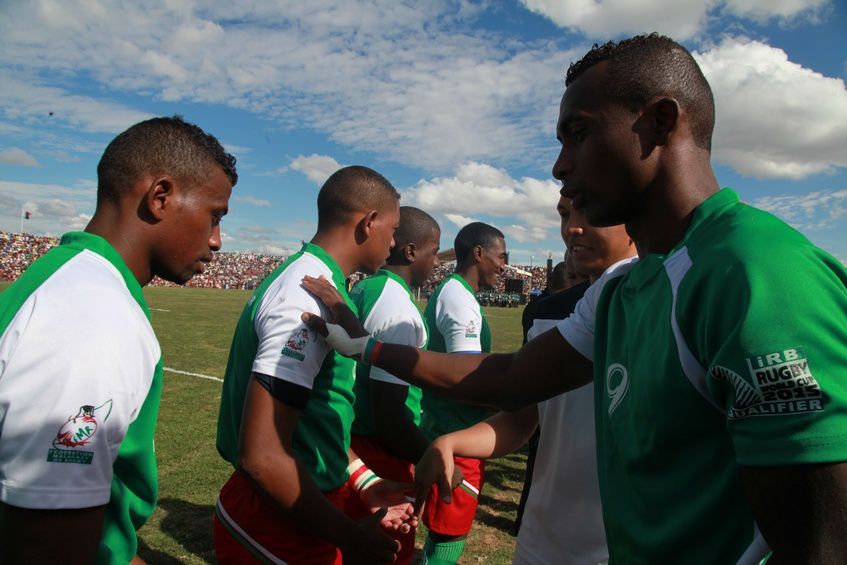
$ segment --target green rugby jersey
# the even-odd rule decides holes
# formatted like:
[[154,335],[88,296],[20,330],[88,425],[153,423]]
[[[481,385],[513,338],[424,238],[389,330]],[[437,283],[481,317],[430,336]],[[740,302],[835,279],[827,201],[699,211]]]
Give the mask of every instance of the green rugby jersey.
[[[409,288],[404,279],[387,269],[380,269],[375,275],[362,280],[355,285],[350,294],[352,301],[356,304],[361,322],[370,335],[382,341],[425,348],[427,344],[427,329]],[[415,424],[419,426],[421,415],[421,388],[412,386],[377,367],[361,363],[356,368],[355,403],[355,419],[352,430],[355,435],[371,436],[375,434],[372,411],[372,401],[370,391],[370,379],[408,386],[408,391],[405,405]]]
[[356,308],[347,295],[344,275],[336,261],[317,245],[306,243],[303,249],[273,271],[260,285],[249,300],[238,320],[230,351],[224,380],[217,431],[217,448],[222,457],[237,468],[238,462],[238,443],[244,399],[251,374],[255,372],[282,379],[311,390],[310,399],[300,414],[293,440],[297,460],[306,468],[321,491],[329,491],[342,485],[348,478],[347,468],[353,410],[354,362],[330,349],[325,340],[303,323],[300,316],[305,311],[327,315],[326,307],[300,286],[304,275],[316,277],[323,275],[334,284],[354,313]]
[[[162,385],[161,351],[149,322],[150,313],[138,282],[116,250],[104,239],[88,232],[65,233],[59,246],[46,253],[0,296],[0,500],[14,506],[36,509],[75,509],[106,505],[102,535],[95,562],[127,564],[137,553],[137,531],[154,511],[158,492],[157,469],[153,443]],[[68,552],[74,551],[72,540],[68,540]]]
[[[489,353],[491,348],[491,333],[482,308],[476,299],[472,288],[459,274],[455,273],[442,282],[430,298],[425,309],[424,317],[430,332],[429,349],[433,351],[452,353],[462,352]],[[421,429],[430,440],[444,434],[469,427],[489,417],[493,413],[486,409],[463,404],[450,400],[428,391],[424,391],[422,401],[423,412]]]
[[597,304],[593,352],[598,461],[605,524],[612,563],[757,563],[770,552],[756,527],[742,484],[739,466],[780,466],[843,461],[847,459],[847,379],[842,378],[847,364],[847,272],[841,264],[775,217],[744,204],[727,188],[707,199],[696,211],[685,237],[667,256],[647,255],[627,273],[606,283]]

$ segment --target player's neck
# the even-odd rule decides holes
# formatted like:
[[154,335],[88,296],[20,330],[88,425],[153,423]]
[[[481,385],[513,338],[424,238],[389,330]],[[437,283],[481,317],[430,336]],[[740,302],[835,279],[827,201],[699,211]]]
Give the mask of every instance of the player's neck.
[[324,250],[338,265],[345,277],[349,277],[353,273],[359,270],[361,266],[361,254],[360,247],[355,241],[354,235],[346,230],[336,229],[317,232],[310,242]]
[[708,198],[720,190],[709,163],[694,162],[678,168],[679,174],[666,176],[648,188],[641,194],[637,209],[626,223],[626,231],[635,243],[639,255],[656,254],[667,254],[683,239],[690,225],[695,210]]
[[473,290],[475,293],[479,291],[479,275],[477,270],[475,266],[465,267],[460,268],[457,266],[456,273],[464,279]]
[[395,265],[385,264],[382,268],[396,275],[400,278],[404,280],[407,286],[411,287],[412,274],[410,266],[406,265]]
[[148,284],[153,277],[150,250],[147,246],[143,230],[132,229],[137,225],[132,218],[124,218],[118,207],[102,207],[97,210],[84,231],[104,238],[118,253],[141,286]]

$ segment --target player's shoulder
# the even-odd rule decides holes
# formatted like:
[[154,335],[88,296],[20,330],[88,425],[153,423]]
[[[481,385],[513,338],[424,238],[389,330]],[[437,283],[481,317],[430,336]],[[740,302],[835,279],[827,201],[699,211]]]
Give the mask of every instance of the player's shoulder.
[[827,261],[825,252],[815,246],[800,232],[772,214],[742,202],[737,202],[722,213],[717,214],[693,234],[686,243],[686,251],[695,265],[705,267],[711,271],[717,270],[731,272],[752,272],[763,271],[782,272],[787,276],[800,265],[821,266]]
[[455,277],[452,277],[443,283],[438,296],[439,302],[455,304],[472,304],[476,305],[476,300],[474,295],[470,289],[459,279]]
[[298,257],[286,265],[271,284],[270,293],[273,294],[282,290],[293,291],[298,294],[307,292],[302,287],[302,280],[307,275],[317,278],[323,275],[331,284],[335,285],[332,270],[320,259],[314,255],[307,252],[304,252]]
[[142,339],[152,343],[156,342],[155,335],[145,312],[129,291],[121,273],[102,256],[86,250],[81,252],[68,261],[50,277],[30,296],[31,306],[35,315],[47,317],[52,320],[51,327],[59,332],[64,327],[74,335],[101,336],[110,341],[117,336],[124,336],[131,340]]

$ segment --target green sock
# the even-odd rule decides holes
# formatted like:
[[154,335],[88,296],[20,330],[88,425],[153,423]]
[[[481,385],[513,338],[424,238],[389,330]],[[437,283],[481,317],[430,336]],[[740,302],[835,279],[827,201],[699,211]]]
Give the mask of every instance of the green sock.
[[427,536],[423,551],[423,557],[420,565],[454,565],[462,555],[464,548],[466,539],[462,538],[454,541],[437,543],[433,541],[431,537]]

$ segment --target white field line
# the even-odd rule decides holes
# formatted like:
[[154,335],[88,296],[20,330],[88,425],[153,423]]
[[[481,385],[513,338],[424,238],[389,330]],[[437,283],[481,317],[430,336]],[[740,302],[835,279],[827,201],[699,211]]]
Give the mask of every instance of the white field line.
[[150,308],[151,311],[164,312],[171,312],[171,310],[167,309],[154,308]]
[[173,368],[167,367],[163,367],[163,370],[183,375],[195,377],[203,379],[215,381],[223,383],[223,379],[217,377],[179,370]]

